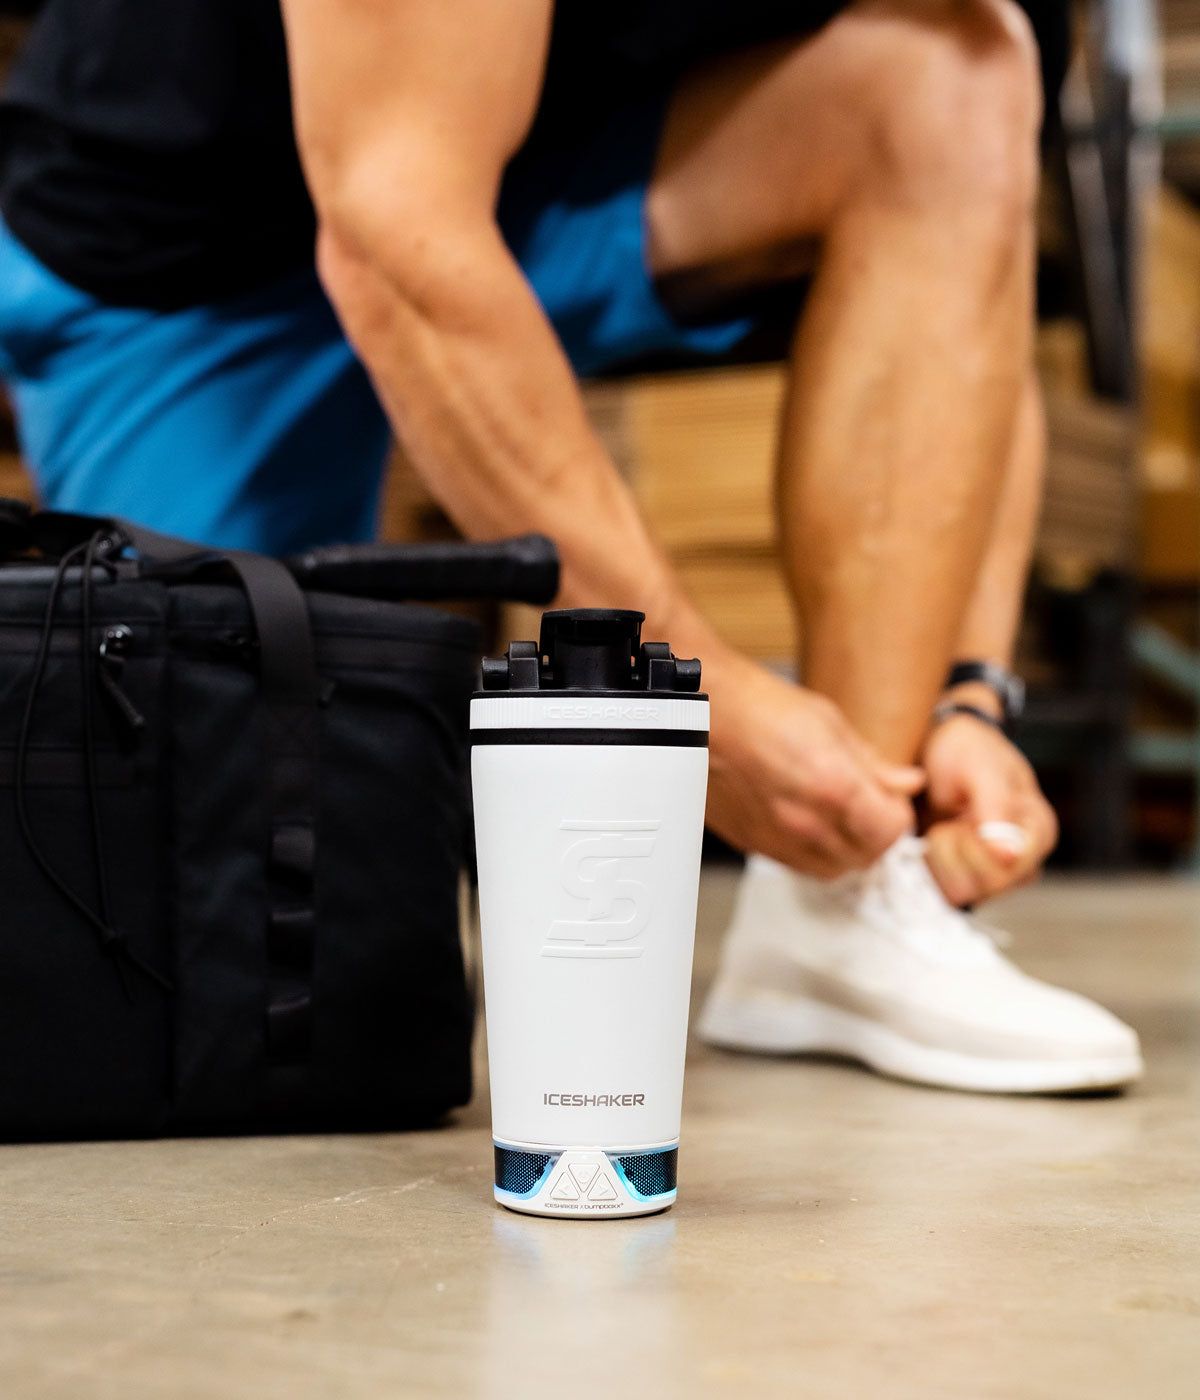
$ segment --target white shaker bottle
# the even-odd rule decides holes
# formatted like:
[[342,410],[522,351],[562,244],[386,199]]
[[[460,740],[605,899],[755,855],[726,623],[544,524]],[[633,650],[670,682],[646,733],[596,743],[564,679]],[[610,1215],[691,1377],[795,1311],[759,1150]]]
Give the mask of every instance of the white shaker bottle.
[[651,1213],[674,1203],[690,982],[708,764],[709,705],[699,692],[700,663],[673,657],[667,644],[640,642],[643,613],[579,608],[548,612],[543,616],[540,643],[513,642],[505,659],[484,661],[481,691],[471,703],[472,764],[497,1200],[517,1212],[590,1218]]

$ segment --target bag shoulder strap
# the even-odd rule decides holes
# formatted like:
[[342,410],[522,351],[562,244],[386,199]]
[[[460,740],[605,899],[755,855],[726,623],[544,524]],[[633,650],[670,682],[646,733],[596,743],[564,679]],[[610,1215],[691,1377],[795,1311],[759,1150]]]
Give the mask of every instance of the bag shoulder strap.
[[268,990],[264,1108],[284,1116],[297,1112],[305,1101],[311,1052],[313,958],[316,934],[315,871],[317,844],[317,677],[311,621],[305,593],[289,569],[278,560],[246,551],[210,550],[118,520],[117,526],[144,559],[177,575],[191,562],[198,569],[222,561],[234,570],[245,592],[258,640],[260,689],[264,715],[265,778],[270,818],[268,865],[269,922],[266,941]]

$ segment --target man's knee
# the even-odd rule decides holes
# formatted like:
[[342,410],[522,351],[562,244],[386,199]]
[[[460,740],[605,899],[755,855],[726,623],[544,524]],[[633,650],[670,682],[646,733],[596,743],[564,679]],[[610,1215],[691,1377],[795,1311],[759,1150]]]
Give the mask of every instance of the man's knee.
[[969,208],[1006,233],[1029,218],[1036,192],[1042,96],[1038,48],[1025,14],[1012,0],[968,0],[964,3],[930,0],[882,63],[864,175],[864,188],[887,199],[939,209]]

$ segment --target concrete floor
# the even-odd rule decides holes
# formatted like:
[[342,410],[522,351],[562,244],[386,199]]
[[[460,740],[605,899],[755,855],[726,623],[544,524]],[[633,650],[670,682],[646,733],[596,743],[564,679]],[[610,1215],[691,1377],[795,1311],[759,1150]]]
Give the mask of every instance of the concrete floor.
[[[689,1071],[678,1208],[645,1221],[567,1222],[513,1216],[492,1205],[485,1098],[447,1130],[402,1136],[0,1147],[0,1394],[7,1400],[200,1400],[367,1400],[434,1396],[534,1400],[544,1397],[822,1397],[938,1400],[1200,1397],[1200,887],[1176,882],[1050,882],[1011,898],[1001,910],[1027,968],[1100,997],[1142,1030],[1150,1063],[1146,1083],[1125,1098],[1034,1100],[977,1098],[892,1084],[839,1064],[759,1060],[695,1048]],[[733,888],[728,871],[706,873],[696,986],[705,986]]]

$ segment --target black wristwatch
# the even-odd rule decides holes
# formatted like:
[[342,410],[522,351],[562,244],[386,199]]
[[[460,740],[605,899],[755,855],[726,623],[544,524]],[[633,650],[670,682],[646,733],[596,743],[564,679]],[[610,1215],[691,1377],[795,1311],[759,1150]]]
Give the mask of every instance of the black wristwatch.
[[969,683],[980,683],[988,687],[996,696],[1000,703],[1005,724],[1011,723],[1021,715],[1025,705],[1025,686],[1023,681],[1009,670],[995,663],[976,660],[959,661],[951,666],[945,684],[946,689]]

